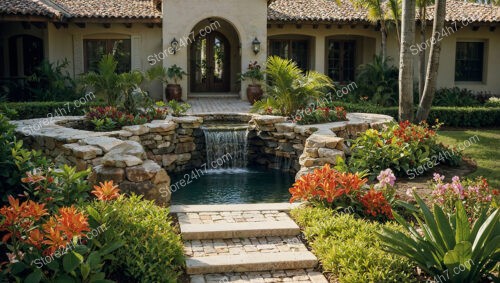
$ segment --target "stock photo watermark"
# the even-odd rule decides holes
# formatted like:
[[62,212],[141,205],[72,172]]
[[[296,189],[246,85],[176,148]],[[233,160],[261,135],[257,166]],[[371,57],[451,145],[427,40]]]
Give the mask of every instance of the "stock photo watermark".
[[460,29],[467,26],[474,21],[469,18],[460,21],[461,25],[460,27],[455,20],[452,24],[452,26],[443,27],[442,31],[436,31],[434,35],[427,39],[426,41],[414,44],[410,46],[410,50],[412,55],[416,55],[420,52],[422,52],[429,48],[430,46],[435,44],[441,41],[446,37],[456,32]]
[[71,240],[66,246],[62,246],[57,250],[51,254],[43,257],[38,258],[32,261],[31,264],[32,266],[34,264],[37,268],[41,268],[45,265],[49,264],[56,259],[61,257],[68,253],[76,248],[76,245],[82,245],[82,238],[87,240],[91,240],[99,235],[108,229],[105,224],[103,224],[89,232],[83,237],[79,237],[76,242]]
[[421,175],[435,167],[439,165],[443,162],[454,157],[457,153],[461,153],[463,151],[467,148],[479,142],[479,136],[475,135],[460,143],[459,143],[457,147],[450,150],[443,150],[436,154],[432,155],[426,163],[415,168],[409,169],[405,172],[409,177],[409,179],[413,179],[418,176]]
[[150,65],[154,65],[159,62],[166,59],[171,55],[175,54],[182,48],[184,48],[191,44],[196,40],[197,36],[204,37],[215,31],[221,27],[221,24],[217,20],[212,22],[208,25],[203,28],[199,29],[197,34],[194,30],[188,35],[183,37],[177,42],[172,42],[171,46],[158,53],[148,56],[147,59]]
[[223,165],[233,159],[233,155],[226,153],[215,160],[209,163],[205,163],[190,172],[183,175],[183,178],[174,183],[170,185],[170,188],[164,188],[160,190],[161,196],[166,197],[180,189],[185,187],[190,184],[195,180],[209,173],[209,170],[221,168]]
[[38,119],[37,122],[28,126],[23,126],[22,130],[25,136],[30,136],[39,131],[45,126],[50,125],[55,117],[60,117],[68,115],[74,110],[79,108],[85,105],[92,100],[96,98],[95,94],[92,92],[88,92],[83,96],[73,101],[66,102],[63,106],[56,109],[52,112],[48,113],[45,118]]
[[473,260],[469,259],[450,270],[451,269],[448,269],[444,270],[442,274],[434,276],[434,278],[430,279],[428,279],[424,282],[429,283],[443,283],[448,281],[453,277],[460,274],[460,273],[465,271],[466,270],[470,270],[471,266],[475,264]]

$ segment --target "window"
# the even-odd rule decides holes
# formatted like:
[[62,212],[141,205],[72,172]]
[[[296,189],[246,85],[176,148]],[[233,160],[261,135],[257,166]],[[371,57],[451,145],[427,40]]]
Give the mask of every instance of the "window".
[[455,73],[455,81],[483,81],[484,42],[457,42],[456,54]]
[[97,71],[98,63],[104,55],[109,54],[114,54],[115,59],[118,61],[117,72],[120,73],[127,72],[131,70],[131,43],[130,39],[84,39],[84,64],[85,72],[93,71]]
[[355,64],[356,44],[356,40],[341,40],[329,39],[327,42],[327,73],[330,78],[335,81],[343,83],[346,82],[354,81],[355,73]]
[[10,71],[10,76],[14,77],[19,76],[19,77],[28,76],[33,74],[35,68],[42,62],[44,53],[43,48],[43,40],[37,37],[29,35],[17,35],[9,38],[9,49]]
[[286,59],[290,59],[296,62],[297,66],[303,70],[307,70],[310,68],[309,63],[309,40],[305,39],[269,39],[269,56],[278,56]]

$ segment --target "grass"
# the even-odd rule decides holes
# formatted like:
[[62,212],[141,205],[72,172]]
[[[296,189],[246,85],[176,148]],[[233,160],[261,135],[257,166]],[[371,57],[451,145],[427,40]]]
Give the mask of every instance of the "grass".
[[[454,147],[460,144],[463,146],[466,140],[471,140],[471,146],[465,148],[463,154],[471,158],[477,162],[478,170],[466,177],[482,176],[487,178],[491,186],[495,188],[500,188],[500,149],[498,151],[500,139],[500,130],[488,130],[481,129],[477,130],[439,131],[439,141],[447,145]],[[474,144],[471,138],[476,135],[478,138]]]

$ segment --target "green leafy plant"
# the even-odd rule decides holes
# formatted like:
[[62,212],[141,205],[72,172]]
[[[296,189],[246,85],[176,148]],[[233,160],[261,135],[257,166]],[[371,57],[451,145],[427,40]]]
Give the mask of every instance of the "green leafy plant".
[[410,261],[402,257],[386,252],[380,248],[381,241],[376,237],[376,233],[383,227],[403,231],[402,227],[392,222],[380,223],[357,218],[354,214],[344,213],[328,208],[320,207],[302,206],[291,211],[291,215],[303,230],[303,234],[311,247],[312,251],[319,259],[324,272],[331,273],[332,281],[344,283],[373,282],[417,282],[413,277],[414,268]]
[[258,112],[264,112],[270,107],[275,108],[280,115],[288,116],[293,114],[298,110],[307,106],[309,103],[327,93],[329,89],[333,89],[333,82],[328,76],[314,71],[309,71],[304,74],[294,61],[283,59],[277,56],[272,56],[268,58],[265,72],[267,76],[268,84],[266,88],[267,91],[263,100],[256,102],[251,111]]
[[81,76],[80,81],[86,87],[91,89],[96,95],[100,95],[106,99],[109,105],[116,105],[118,99],[122,90],[120,86],[122,80],[119,74],[116,73],[118,62],[114,59],[113,55],[109,54],[110,55],[104,55],[102,59],[98,62],[98,72],[89,72]]
[[471,90],[465,89],[461,89],[457,87],[451,88],[441,88],[436,90],[435,97],[433,101],[433,106],[449,106],[466,107],[477,106],[481,104],[479,100]]
[[[500,244],[500,212],[498,208],[490,214],[483,210],[478,219],[471,225],[468,220],[467,214],[461,202],[456,201],[456,212],[448,217],[438,205],[434,205],[432,212],[418,195],[413,194],[420,208],[421,218],[417,213],[413,214],[423,232],[420,232],[395,212],[396,221],[405,228],[406,234],[390,228],[383,228],[383,232],[378,235],[387,251],[404,257],[414,262],[429,275],[438,278],[443,275],[447,282],[480,282],[486,276],[492,276],[498,280],[497,276],[489,273],[498,264]],[[413,211],[418,210],[413,207]]]
[[74,79],[70,77],[69,73],[65,69],[69,66],[69,61],[65,60],[61,62],[51,63],[44,59],[38,66],[34,68],[34,72],[27,80],[29,84],[29,91],[31,94],[31,99],[37,101],[64,101],[72,99],[77,99],[78,94],[76,91],[76,83]]
[[159,79],[164,82],[169,83],[173,82],[174,84],[178,84],[183,78],[183,77],[188,74],[179,66],[175,64],[167,68],[166,68],[162,66],[157,66],[150,69],[146,71],[146,77],[150,80],[154,80]]
[[94,202],[90,205],[98,215],[107,215],[106,224],[126,245],[112,253],[116,259],[109,267],[110,272],[121,273],[133,278],[135,282],[176,282],[181,273],[184,262],[182,243],[180,237],[172,228],[172,221],[167,209],[157,206],[151,201],[142,200],[141,196],[132,195],[129,199],[122,196],[110,203],[102,202]]
[[240,80],[244,81],[242,80],[250,79],[252,85],[257,85],[262,81],[264,80],[264,73],[261,68],[257,61],[256,61],[249,63],[249,64],[246,72],[241,74],[240,76]]
[[358,102],[364,100],[368,100],[375,105],[386,106],[392,106],[397,105],[398,97],[398,76],[399,72],[397,68],[389,64],[391,60],[390,58],[383,60],[381,56],[375,56],[372,63],[365,64],[360,66],[356,80],[358,87],[354,92],[357,96],[351,95],[346,97],[348,101]]
[[182,115],[186,113],[191,107],[188,103],[182,103],[175,100],[169,100],[167,104],[171,111],[173,116],[177,117]]

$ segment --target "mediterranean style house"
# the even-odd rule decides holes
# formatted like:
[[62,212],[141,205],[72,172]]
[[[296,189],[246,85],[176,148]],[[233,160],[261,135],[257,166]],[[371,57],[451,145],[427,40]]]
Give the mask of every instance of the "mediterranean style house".
[[[355,8],[350,1],[314,0],[106,0],[1,0],[0,8],[0,78],[21,78],[31,73],[34,66],[44,59],[54,62],[69,60],[68,71],[74,76],[94,69],[103,54],[113,52],[119,60],[119,69],[125,71],[133,69],[146,70],[157,64],[180,66],[190,74],[182,82],[184,99],[199,96],[238,96],[245,100],[246,82],[239,82],[239,73],[244,72],[250,62],[264,63],[268,55],[277,55],[295,60],[302,69],[323,72],[339,83],[353,81],[359,65],[371,62],[381,49],[381,37],[378,24],[369,21],[366,10]],[[437,87],[458,87],[500,95],[500,31],[497,27],[500,21],[500,7],[449,0],[447,4],[446,29],[441,32],[442,50]],[[392,29],[388,32],[387,51],[394,65],[398,65],[399,49],[396,30]],[[411,49],[417,63],[418,53],[425,50],[429,53],[430,42],[421,42],[417,31],[415,45]],[[159,83],[149,89],[156,98],[162,98],[162,88]],[[427,9],[429,38],[431,32],[433,7]]]

